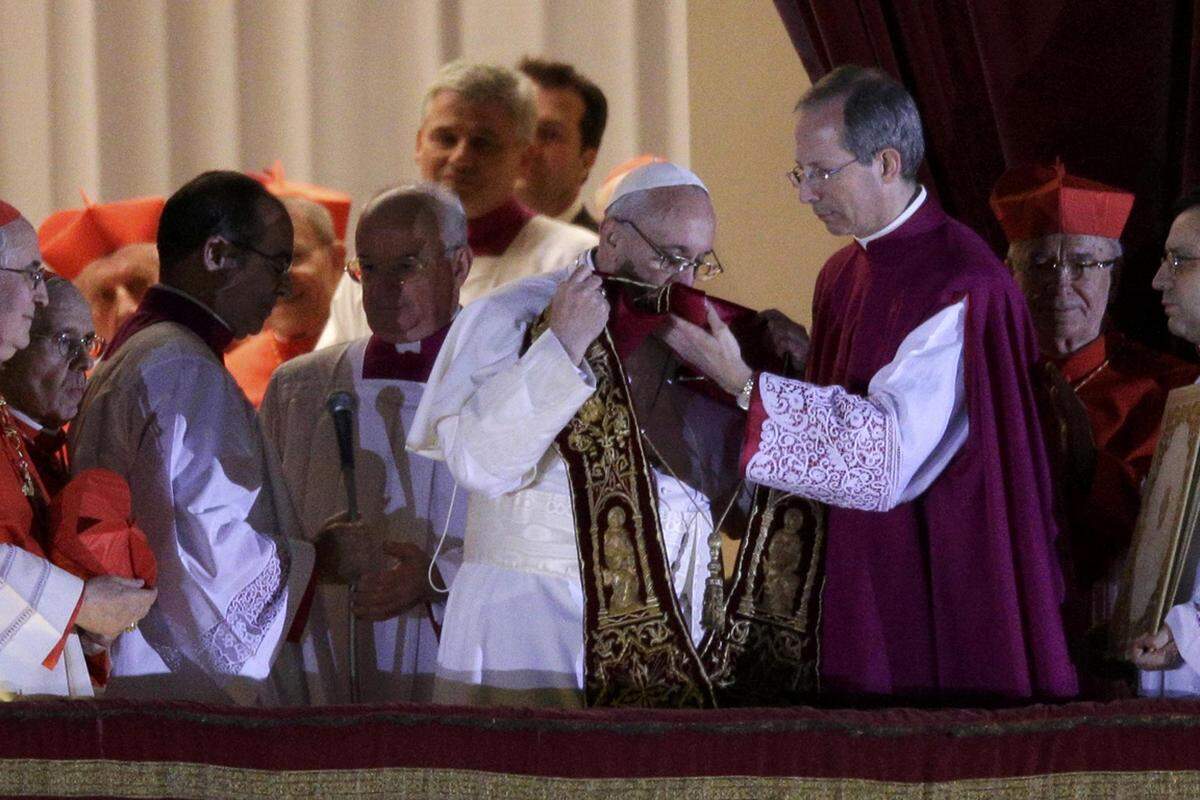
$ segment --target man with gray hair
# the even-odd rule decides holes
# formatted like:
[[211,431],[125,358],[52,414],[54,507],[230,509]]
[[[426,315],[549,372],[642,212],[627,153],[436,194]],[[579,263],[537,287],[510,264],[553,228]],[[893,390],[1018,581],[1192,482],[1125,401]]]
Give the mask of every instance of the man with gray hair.
[[[456,60],[441,68],[425,96],[414,156],[423,180],[438,183],[457,194],[467,214],[468,242],[474,258],[472,270],[462,288],[461,301],[465,305],[515,279],[554,271],[568,263],[579,251],[597,243],[594,233],[532,212],[515,199],[515,186],[530,156],[536,118],[533,86],[527,77],[505,67]],[[322,347],[369,334],[362,310],[362,289],[344,277],[332,303],[330,320],[317,346]]]
[[69,280],[49,273],[45,285],[50,303],[36,310],[30,332],[30,345],[0,365],[0,395],[6,399],[29,452],[51,496],[56,495],[70,478],[65,452],[66,436],[64,428],[76,415],[86,387],[86,376],[105,345],[105,340],[95,333],[92,312],[84,296]]
[[[465,213],[455,195],[433,183],[389,189],[370,201],[360,217],[355,235],[356,255],[347,272],[360,285],[371,335],[301,356],[282,365],[271,378],[259,413],[265,433],[281,458],[283,473],[306,529],[315,531],[323,520],[343,509],[343,493],[330,490],[338,484],[340,467],[334,427],[323,406],[331,392],[347,392],[357,400],[357,422],[354,443],[360,515],[379,545],[378,569],[361,577],[351,590],[335,584],[317,588],[315,615],[302,645],[309,693],[313,703],[346,703],[356,696],[365,702],[429,701],[445,590],[453,578],[460,558],[464,502],[452,513],[453,479],[443,464],[404,452],[404,441],[431,367],[458,306],[459,292],[471,266]],[[354,642],[359,690],[353,691],[348,647]],[[450,526],[435,567],[430,566],[445,525]]]
[[675,318],[666,340],[684,358],[720,384],[750,411],[742,462],[747,479],[829,504],[820,627],[820,682],[832,696],[902,697],[951,702],[1069,697],[1077,692],[1076,676],[1068,657],[1060,609],[1063,585],[1055,550],[1049,472],[1033,397],[1032,370],[1039,354],[1026,305],[1010,275],[977,235],[945,214],[915,178],[924,150],[916,104],[904,87],[878,70],[846,65],[815,84],[796,106],[794,186],[832,233],[856,238],[827,261],[817,281],[813,310],[814,328],[806,382],[750,369],[718,319],[713,334]]

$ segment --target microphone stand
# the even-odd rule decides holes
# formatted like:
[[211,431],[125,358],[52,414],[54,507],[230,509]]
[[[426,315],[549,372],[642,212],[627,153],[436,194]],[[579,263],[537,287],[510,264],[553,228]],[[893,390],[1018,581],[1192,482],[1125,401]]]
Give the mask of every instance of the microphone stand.
[[[348,392],[332,392],[327,399],[326,406],[333,420],[339,451],[342,478],[347,498],[347,521],[354,522],[359,519],[355,473],[353,441],[353,415],[356,408],[356,398]],[[352,590],[350,586],[347,596],[347,665],[350,681],[350,701],[356,704],[361,702],[361,683],[357,655],[357,619],[353,611]]]

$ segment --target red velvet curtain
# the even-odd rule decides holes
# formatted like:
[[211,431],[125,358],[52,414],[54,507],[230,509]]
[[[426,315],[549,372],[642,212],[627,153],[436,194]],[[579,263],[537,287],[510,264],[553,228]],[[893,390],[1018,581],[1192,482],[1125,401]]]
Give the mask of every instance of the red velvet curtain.
[[992,185],[1006,167],[1062,158],[1071,172],[1135,191],[1137,199],[1123,238],[1128,251],[1125,272],[1112,312],[1119,325],[1140,338],[1160,342],[1166,335],[1157,293],[1148,285],[1156,268],[1171,206],[1184,189],[1200,181],[1200,0],[818,0],[774,0],[808,73],[815,81],[837,65],[849,63],[876,66],[899,78],[914,94],[926,128],[927,152],[925,179],[949,212],[978,230],[1001,252],[1005,241],[986,204]]

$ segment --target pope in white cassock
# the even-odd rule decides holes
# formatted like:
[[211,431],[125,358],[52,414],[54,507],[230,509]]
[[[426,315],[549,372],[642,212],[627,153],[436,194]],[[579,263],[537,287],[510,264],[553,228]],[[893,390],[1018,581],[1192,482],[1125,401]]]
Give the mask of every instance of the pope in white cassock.
[[[470,490],[462,564],[451,587],[439,652],[435,699],[443,702],[579,705],[584,698],[584,593],[567,464],[554,448],[555,439],[596,391],[596,377],[583,355],[609,322],[610,308],[600,274],[618,275],[656,286],[675,280],[689,284],[712,245],[716,222],[707,190],[695,175],[674,165],[658,163],[634,171],[618,186],[601,226],[599,247],[581,254],[570,268],[517,282],[468,305],[455,320],[440,353],[409,436],[410,450],[445,461],[461,487]],[[708,497],[675,476],[659,459],[650,459],[662,540],[685,636],[698,644],[708,537],[712,529]],[[611,585],[610,609],[631,603],[630,573]],[[636,570],[617,543],[605,549],[609,563]],[[617,525],[644,513],[636,508],[606,518]],[[545,311],[545,330],[532,330]]]
[[233,172],[208,172],[189,182],[166,202],[157,234],[162,282],[150,289],[134,316],[122,326],[93,376],[71,435],[72,468],[106,467],[126,478],[132,490],[134,512],[158,560],[159,600],[137,630],[120,638],[113,648],[110,695],[269,705],[280,698],[269,679],[276,655],[288,631],[303,624],[302,604],[314,573],[314,547],[303,539],[275,458],[263,440],[255,412],[224,366],[222,353],[233,338],[258,332],[278,297],[287,291],[294,237],[286,208],[255,180]]
[[[356,257],[347,270],[362,286],[366,317],[373,335],[313,352],[288,362],[274,373],[259,411],[266,436],[278,453],[301,518],[310,530],[345,507],[345,494],[333,489],[342,481],[333,423],[324,406],[331,392],[348,391],[358,402],[354,443],[358,508],[363,523],[382,543],[381,567],[359,578],[351,593],[343,586],[320,586],[316,601],[318,608],[302,645],[311,703],[345,703],[351,699],[348,657],[350,611],[356,616],[356,661],[362,702],[430,701],[445,594],[440,590],[453,579],[461,554],[466,497],[464,492],[451,513],[454,480],[443,463],[405,452],[405,437],[422,396],[425,383],[458,305],[458,292],[471,266],[463,207],[451,193],[434,184],[391,189],[376,197],[362,212],[356,231]],[[440,550],[436,570],[430,570],[431,555]]]

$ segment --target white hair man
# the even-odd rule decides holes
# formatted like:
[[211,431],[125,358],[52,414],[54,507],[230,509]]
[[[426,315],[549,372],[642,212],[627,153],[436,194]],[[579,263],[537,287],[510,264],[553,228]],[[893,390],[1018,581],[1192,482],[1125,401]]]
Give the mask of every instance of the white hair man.
[[[444,65],[425,94],[421,125],[416,135],[414,158],[423,180],[439,183],[459,196],[468,217],[468,242],[475,261],[461,291],[461,302],[466,305],[505,284],[523,277],[550,272],[564,266],[581,250],[597,242],[592,232],[530,212],[515,198],[516,183],[530,155],[536,120],[533,86],[528,78],[506,67],[457,61]],[[342,279],[332,305],[330,320],[317,346],[321,347],[370,335],[362,310],[361,288],[346,277]]]
[[[430,371],[458,305],[458,293],[471,265],[463,208],[454,195],[434,183],[386,190],[367,204],[356,227],[356,255],[349,272],[362,285],[365,311],[372,335],[301,356],[279,368],[269,384],[260,412],[265,434],[280,455],[284,475],[306,528],[313,530],[343,507],[343,494],[329,489],[338,484],[340,464],[333,423],[323,407],[331,392],[347,392],[356,399],[355,456],[358,511],[380,549],[378,567],[360,578],[349,593],[344,586],[319,587],[316,602],[321,614],[314,618],[302,647],[312,703],[346,703],[353,697],[376,703],[430,700],[437,649],[437,631],[446,598],[437,590],[452,581],[460,556],[465,496],[449,520],[454,482],[444,464],[404,451],[404,441]],[[451,526],[434,571],[429,565],[445,525]],[[348,650],[355,643],[358,676],[350,675]]]

